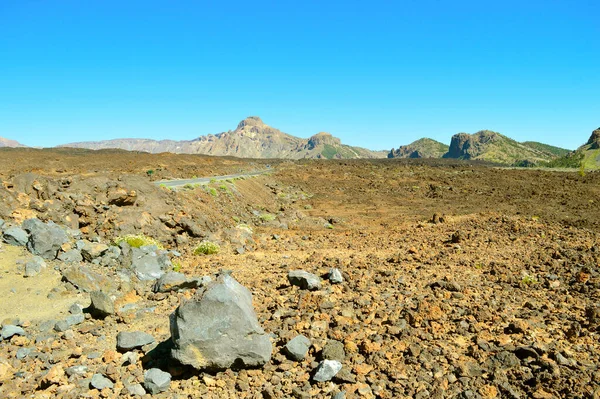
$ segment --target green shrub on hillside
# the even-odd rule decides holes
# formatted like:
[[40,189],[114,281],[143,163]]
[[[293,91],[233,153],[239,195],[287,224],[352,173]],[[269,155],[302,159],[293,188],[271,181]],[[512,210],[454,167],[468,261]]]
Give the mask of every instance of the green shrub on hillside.
[[153,245],[160,249],[164,249],[161,243],[154,239],[150,237],[143,235],[136,235],[131,234],[127,235],[118,237],[113,240],[113,243],[118,246],[120,243],[125,242],[130,246],[134,248],[139,248],[143,246]]
[[206,255],[217,254],[220,250],[220,246],[217,244],[213,242],[206,240],[204,240],[194,249],[193,254],[195,255],[199,255],[203,254]]

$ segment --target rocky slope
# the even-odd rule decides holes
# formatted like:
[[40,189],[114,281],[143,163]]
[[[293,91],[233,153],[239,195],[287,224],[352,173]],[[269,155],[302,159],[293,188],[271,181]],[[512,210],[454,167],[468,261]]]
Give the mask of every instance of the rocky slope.
[[587,170],[596,170],[600,169],[600,127],[599,129],[594,130],[587,142],[576,150],[563,155],[547,163],[545,166],[551,167],[568,168],[581,168],[582,171]]
[[392,149],[387,157],[390,158],[441,158],[444,154],[448,152],[449,146],[429,138],[422,138],[407,145],[401,146],[397,149]]
[[0,147],[23,147],[23,145],[18,142],[17,141],[1,137],[0,138]]
[[169,152],[173,153],[200,154],[219,156],[233,156],[243,158],[274,158],[291,159],[314,158],[342,159],[353,158],[385,158],[385,153],[342,144],[340,140],[327,133],[319,133],[307,139],[303,139],[287,134],[267,125],[258,117],[248,117],[239,123],[235,130],[212,135],[201,136],[196,139],[187,141],[136,139],[121,139],[91,142],[68,143],[60,147],[99,149],[117,148],[132,151],[141,151],[153,153]]
[[547,151],[542,150],[533,145],[529,145],[515,141],[499,133],[487,130],[483,130],[473,134],[461,133],[457,134],[452,137],[450,146],[448,152],[443,156],[446,158],[480,160],[509,165],[530,165],[548,161],[556,157]]

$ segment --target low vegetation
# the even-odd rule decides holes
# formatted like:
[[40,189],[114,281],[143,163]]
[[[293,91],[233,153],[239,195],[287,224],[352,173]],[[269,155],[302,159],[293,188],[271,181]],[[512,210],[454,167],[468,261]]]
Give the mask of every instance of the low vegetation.
[[153,245],[160,249],[164,249],[162,244],[156,240],[150,237],[143,235],[135,235],[129,234],[131,235],[120,236],[114,239],[113,244],[118,245],[124,242],[130,246],[134,248],[139,248],[145,246]]
[[193,253],[195,255],[210,255],[219,253],[220,249],[220,246],[216,243],[207,240],[203,240],[199,245],[194,248]]

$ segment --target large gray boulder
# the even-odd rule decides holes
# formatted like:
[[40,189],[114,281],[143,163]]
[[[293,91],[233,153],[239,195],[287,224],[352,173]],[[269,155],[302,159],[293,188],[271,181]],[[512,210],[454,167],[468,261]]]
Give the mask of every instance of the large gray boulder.
[[55,259],[62,245],[68,241],[68,237],[65,231],[57,225],[51,222],[46,224],[36,218],[24,220],[22,227],[23,229],[28,232],[30,236],[27,245],[28,250],[35,255],[41,256],[45,259]]
[[3,234],[3,238],[6,243],[11,245],[20,246],[25,246],[29,239],[29,234],[24,230],[18,227],[13,226],[6,229]]
[[196,293],[195,297],[181,304],[170,317],[171,333],[174,346],[171,355],[182,363],[198,369],[209,369],[244,368],[261,366],[269,361],[272,353],[272,345],[268,336],[259,324],[252,303],[252,294],[227,273],[221,273],[218,278]]

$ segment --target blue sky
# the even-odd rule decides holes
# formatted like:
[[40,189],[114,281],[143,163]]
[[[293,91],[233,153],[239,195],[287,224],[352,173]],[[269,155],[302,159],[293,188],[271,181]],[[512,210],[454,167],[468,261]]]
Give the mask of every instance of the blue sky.
[[376,149],[390,149],[426,136],[448,143],[452,134],[487,129],[498,131],[520,141],[535,140],[573,149],[585,142],[593,129],[600,127],[600,1],[595,0],[461,1],[432,0],[388,1],[162,1],[0,0],[0,135],[34,146],[50,146],[68,142],[129,137],[189,139],[234,128],[246,116],[259,115],[268,125],[304,138],[326,130],[346,143]]

